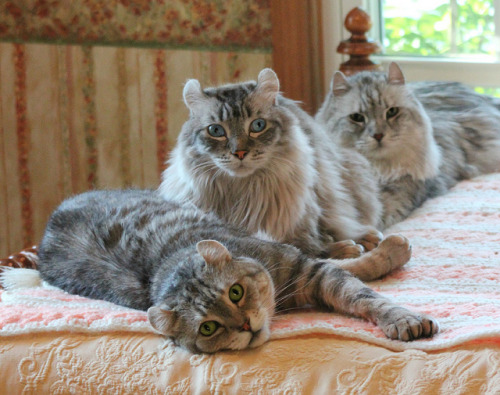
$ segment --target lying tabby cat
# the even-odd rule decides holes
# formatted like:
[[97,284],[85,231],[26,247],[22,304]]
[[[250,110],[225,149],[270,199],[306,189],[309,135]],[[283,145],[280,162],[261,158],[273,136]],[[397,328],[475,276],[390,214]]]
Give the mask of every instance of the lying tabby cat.
[[[270,327],[275,310],[312,304],[367,319],[377,324],[389,338],[406,341],[431,336],[438,331],[438,323],[431,318],[400,307],[373,291],[330,259],[315,259],[303,254],[293,246],[266,241],[250,236],[240,229],[229,227],[211,214],[206,214],[190,205],[184,206],[166,201],[151,191],[90,191],[64,201],[50,218],[39,251],[41,277],[51,284],[71,293],[105,300],[136,309],[147,310],[150,323],[158,331],[192,352],[210,353],[226,349],[238,350],[261,345],[270,337]],[[382,275],[408,262],[411,252],[408,241],[400,236],[389,236],[375,249],[359,258],[346,261],[353,272],[367,270]]]
[[427,199],[443,193],[459,181],[481,173],[500,171],[500,106],[495,99],[477,94],[462,84],[446,82],[422,82],[406,84],[402,71],[396,63],[390,63],[388,74],[381,72],[364,72],[348,77],[339,72],[335,73],[330,91],[315,118],[325,125],[337,144],[356,150],[369,160],[380,184],[381,198],[384,208],[379,228],[383,229],[404,219]]

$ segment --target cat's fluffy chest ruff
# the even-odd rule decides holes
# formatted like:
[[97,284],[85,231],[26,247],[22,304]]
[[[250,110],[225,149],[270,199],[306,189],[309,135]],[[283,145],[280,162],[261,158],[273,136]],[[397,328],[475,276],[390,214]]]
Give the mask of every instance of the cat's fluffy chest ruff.
[[[313,158],[309,144],[305,136],[297,131],[294,134],[294,144],[290,146],[286,157],[278,156],[269,158],[268,162],[263,169],[259,169],[245,177],[235,177],[222,173],[214,167],[207,167],[206,171],[196,172],[190,158],[181,152],[189,149],[181,146],[174,151],[170,168],[165,171],[166,175],[159,191],[168,198],[172,191],[180,191],[176,198],[186,202],[190,202],[208,212],[213,211],[224,221],[243,227],[252,233],[262,231],[278,240],[286,240],[295,237],[295,231],[304,217],[309,214],[317,215],[312,207],[316,202],[311,192],[318,177],[313,165]],[[176,173],[176,177],[168,177],[172,173]],[[280,218],[279,222],[274,220]]]

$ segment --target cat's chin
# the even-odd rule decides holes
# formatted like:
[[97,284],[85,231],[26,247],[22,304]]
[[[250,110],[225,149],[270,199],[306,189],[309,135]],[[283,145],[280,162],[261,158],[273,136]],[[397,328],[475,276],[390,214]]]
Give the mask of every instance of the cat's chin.
[[410,152],[406,152],[406,149],[394,144],[390,144],[387,142],[383,142],[379,143],[373,143],[367,146],[362,147],[361,151],[359,152],[376,165],[387,168],[393,166],[398,166],[396,165],[402,161],[400,157],[413,154]]
[[379,145],[377,146],[372,146],[368,148],[364,148],[360,150],[360,153],[365,156],[365,157],[371,161],[387,161],[387,158],[389,154],[390,156],[392,150],[386,145]]
[[255,173],[256,169],[254,168],[243,166],[239,166],[241,167],[233,168],[228,168],[226,167],[222,169],[230,176],[233,177],[242,178],[250,176],[254,173]]
[[392,182],[403,177],[410,177],[415,180],[424,180],[431,177],[435,174],[419,164],[412,166],[402,163],[396,159],[392,160],[382,157],[377,158],[369,158],[372,164],[377,173],[379,179],[381,183]]
[[269,340],[270,336],[270,331],[267,326],[265,327],[264,327],[259,331],[254,334],[248,345],[248,348],[256,348],[260,346]]
[[270,336],[270,330],[268,325],[263,325],[262,328],[254,332],[241,332],[233,335],[231,342],[222,349],[224,350],[241,350],[253,348],[257,348],[269,340]]
[[408,145],[402,148],[399,144],[380,144],[377,146],[373,146],[360,152],[368,159],[379,174],[382,182],[390,182],[402,177],[409,176],[416,180],[423,180],[434,177],[438,174],[439,168],[441,161],[441,153],[439,148],[433,139],[426,144],[420,144]]

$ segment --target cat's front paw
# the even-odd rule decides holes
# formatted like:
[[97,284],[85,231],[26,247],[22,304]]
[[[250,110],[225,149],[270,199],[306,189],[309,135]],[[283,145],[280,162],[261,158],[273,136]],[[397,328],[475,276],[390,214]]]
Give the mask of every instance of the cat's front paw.
[[373,229],[362,237],[360,240],[357,240],[357,243],[363,246],[366,251],[370,251],[376,248],[380,243],[383,239],[383,234],[379,231],[375,229]]
[[329,253],[329,257],[333,259],[345,259],[356,258],[360,256],[365,251],[363,245],[357,244],[352,240],[344,240],[342,241],[335,242],[330,245]]
[[439,323],[434,319],[426,315],[414,313],[408,310],[402,309],[403,311],[396,317],[389,318],[387,323],[380,325],[382,330],[388,338],[396,340],[406,341],[418,340],[416,339],[431,337],[439,331]]

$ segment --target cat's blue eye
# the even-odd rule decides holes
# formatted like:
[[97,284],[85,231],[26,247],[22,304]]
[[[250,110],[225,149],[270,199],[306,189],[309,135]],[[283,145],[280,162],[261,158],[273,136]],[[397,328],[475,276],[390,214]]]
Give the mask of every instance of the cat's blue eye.
[[199,333],[204,336],[209,336],[213,335],[220,325],[218,322],[214,321],[206,321],[201,324],[199,329]]
[[263,131],[266,127],[267,124],[265,120],[260,118],[252,121],[250,125],[250,131],[256,133]]
[[365,122],[365,118],[363,114],[357,113],[352,113],[354,114],[350,114],[349,116],[351,120],[357,123],[363,123]]
[[386,112],[386,119],[392,118],[392,117],[396,116],[399,112],[399,108],[397,107],[390,107]]
[[210,136],[215,137],[223,137],[226,135],[225,130],[222,125],[216,124],[212,124],[208,126],[207,130]]
[[229,297],[232,302],[235,303],[239,302],[242,298],[244,294],[244,291],[243,287],[239,284],[234,284],[229,290]]

